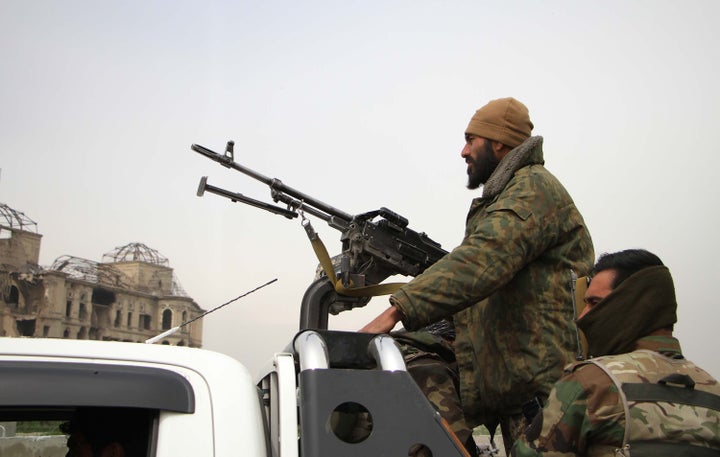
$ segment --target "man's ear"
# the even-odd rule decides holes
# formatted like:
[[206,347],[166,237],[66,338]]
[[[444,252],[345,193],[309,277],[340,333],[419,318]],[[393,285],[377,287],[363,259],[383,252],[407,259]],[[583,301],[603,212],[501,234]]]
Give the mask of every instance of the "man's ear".
[[491,146],[493,153],[495,157],[499,162],[501,160],[513,149],[495,140],[491,141]]
[[115,441],[111,443],[104,447],[100,457],[124,457],[125,455],[123,446],[119,443]]

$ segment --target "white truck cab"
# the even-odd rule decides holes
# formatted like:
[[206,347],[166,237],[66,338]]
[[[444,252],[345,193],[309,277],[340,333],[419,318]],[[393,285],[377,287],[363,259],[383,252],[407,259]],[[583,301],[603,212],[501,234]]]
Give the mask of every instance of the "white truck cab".
[[[236,360],[218,353],[199,349],[133,343],[21,338],[0,338],[0,424],[16,423],[12,435],[5,426],[5,437],[0,432],[0,455],[50,455],[45,453],[25,454],[20,450],[38,445],[16,431],[19,424],[67,421],[77,407],[141,408],[151,417],[152,428],[148,431],[148,456],[268,456],[260,395],[246,368]],[[54,455],[65,455],[66,449],[59,449]]]

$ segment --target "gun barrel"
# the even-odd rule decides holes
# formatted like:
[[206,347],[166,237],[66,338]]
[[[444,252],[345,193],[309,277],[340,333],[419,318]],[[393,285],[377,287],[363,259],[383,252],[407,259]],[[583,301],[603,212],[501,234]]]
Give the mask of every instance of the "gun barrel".
[[349,222],[353,219],[353,215],[352,215],[316,199],[306,194],[291,187],[287,186],[277,179],[273,179],[269,185],[272,191],[288,194],[303,203],[303,207],[310,212],[307,207],[313,207],[318,209],[323,212],[340,219]]
[[239,164],[233,160],[232,156],[224,156],[200,145],[196,144],[192,144],[191,149],[219,163],[228,168],[232,168],[257,180],[262,182],[270,187],[271,191],[275,191],[289,195],[303,203],[305,210],[314,215],[307,207],[314,207],[325,213],[348,222],[354,219],[352,215],[327,204],[282,183],[279,179],[269,178],[261,174]]
[[219,195],[227,198],[234,202],[241,202],[251,206],[266,210],[275,214],[282,215],[290,219],[297,217],[297,213],[291,210],[273,205],[248,197],[239,193],[234,193],[207,183],[207,177],[202,177],[198,188],[197,195],[202,196],[205,191]]
[[224,156],[200,145],[196,144],[192,144],[191,149],[215,161],[228,168],[232,168],[268,185],[271,185],[272,179],[241,165],[238,164],[232,160],[232,157]]

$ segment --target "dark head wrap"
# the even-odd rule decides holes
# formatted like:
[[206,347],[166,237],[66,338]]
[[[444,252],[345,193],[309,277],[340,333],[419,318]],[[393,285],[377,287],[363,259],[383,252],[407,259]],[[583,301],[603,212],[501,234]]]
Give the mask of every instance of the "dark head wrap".
[[667,267],[663,266],[652,266],[641,270],[630,276],[602,300],[595,305],[587,314],[577,321],[577,325],[584,333],[588,342],[588,355],[592,357],[619,354],[634,351],[636,340],[662,328],[671,328],[677,320],[676,313],[677,305],[673,280]]

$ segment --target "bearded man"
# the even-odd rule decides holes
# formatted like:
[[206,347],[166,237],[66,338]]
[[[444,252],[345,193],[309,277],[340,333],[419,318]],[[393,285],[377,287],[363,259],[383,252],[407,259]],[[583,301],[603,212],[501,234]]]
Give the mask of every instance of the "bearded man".
[[[571,362],[578,345],[571,288],[571,274],[588,274],[594,259],[592,241],[583,219],[566,189],[544,166],[541,136],[530,136],[533,128],[527,107],[514,98],[492,100],[474,113],[465,132],[465,145],[460,156],[467,162],[468,189],[476,189],[483,184],[482,195],[473,200],[467,217],[465,235],[460,245],[390,297],[391,306],[360,331],[388,334],[400,320],[406,330],[414,331],[444,319],[450,319],[455,326],[454,361],[441,356],[448,364],[437,370],[437,377],[425,375],[431,381],[418,384],[472,453],[472,427],[483,424],[493,431],[500,423],[507,450],[539,409],[567,363]],[[442,388],[433,388],[432,383],[446,383]]]

